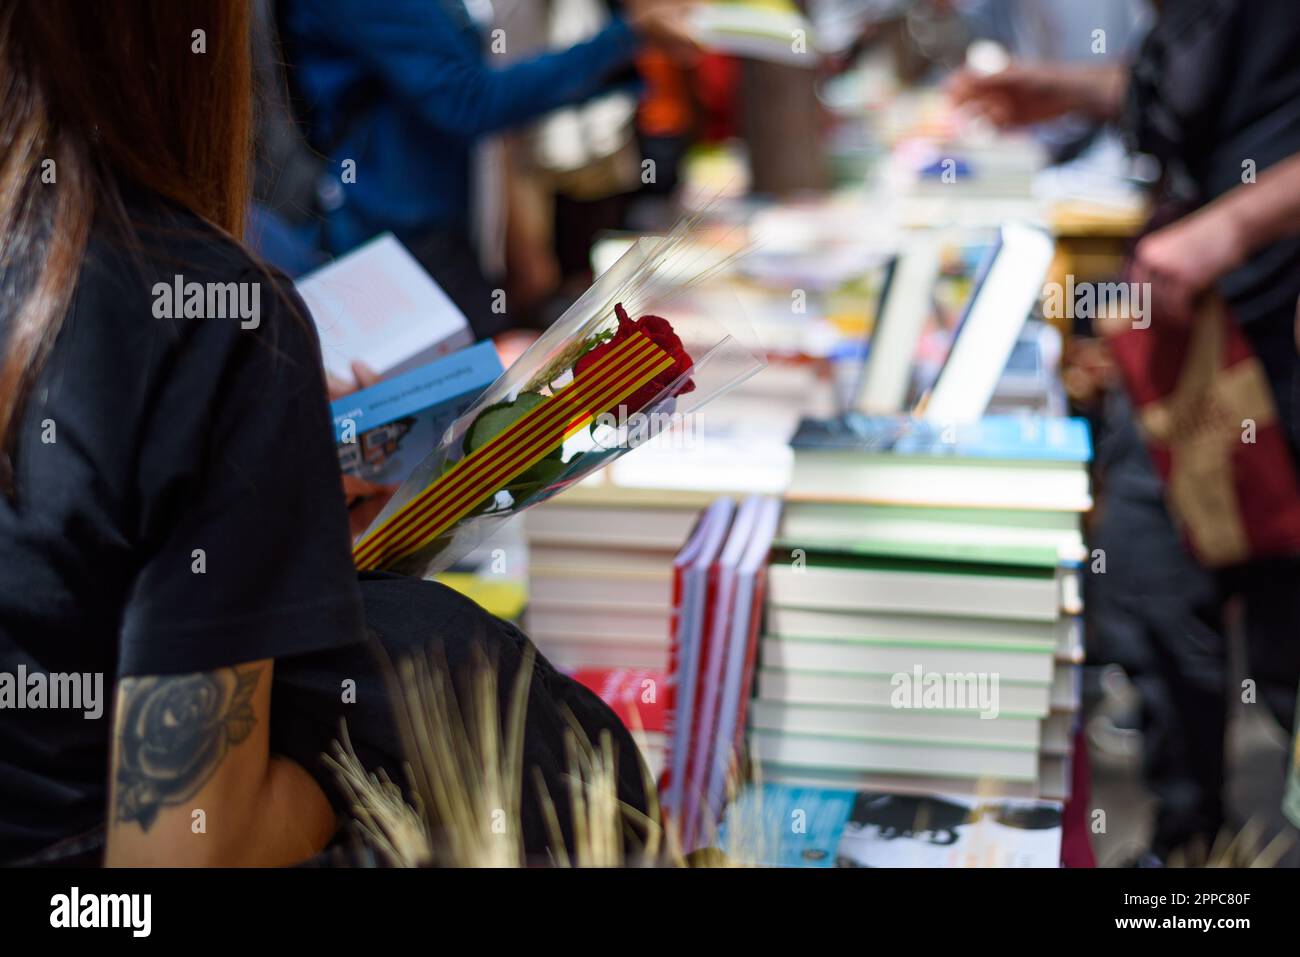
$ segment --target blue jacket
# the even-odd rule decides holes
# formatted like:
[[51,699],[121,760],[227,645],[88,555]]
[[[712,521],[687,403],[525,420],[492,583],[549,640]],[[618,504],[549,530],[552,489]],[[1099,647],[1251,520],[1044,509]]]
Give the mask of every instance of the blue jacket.
[[559,107],[580,102],[604,90],[612,74],[630,62],[637,44],[629,25],[617,18],[597,36],[570,49],[495,69],[484,49],[484,38],[459,0],[283,0],[280,25],[299,94],[306,105],[313,144],[328,151],[336,174],[346,158],[356,162],[356,181],[342,187],[342,206],[330,215],[326,245],[339,254],[381,231],[390,230],[406,242],[432,228],[465,228],[470,211],[470,151],[479,137],[530,122]]

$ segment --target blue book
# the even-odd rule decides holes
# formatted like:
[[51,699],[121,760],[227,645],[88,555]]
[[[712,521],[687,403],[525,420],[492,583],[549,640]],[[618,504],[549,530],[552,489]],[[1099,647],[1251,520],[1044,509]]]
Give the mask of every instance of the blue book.
[[856,791],[813,787],[800,787],[769,782],[749,785],[736,797],[719,831],[718,845],[722,851],[742,863],[776,867],[829,868],[837,866],[837,850],[857,797]]
[[1054,418],[1019,416],[986,416],[973,422],[946,424],[907,417],[865,416],[854,412],[830,419],[803,419],[790,444],[798,452],[860,452],[866,455],[883,455],[1071,463],[1087,463],[1093,457],[1088,422],[1080,418]]
[[503,371],[493,344],[482,342],[381,382],[331,403],[331,410],[342,472],[384,484],[404,481],[438,443],[447,428]]

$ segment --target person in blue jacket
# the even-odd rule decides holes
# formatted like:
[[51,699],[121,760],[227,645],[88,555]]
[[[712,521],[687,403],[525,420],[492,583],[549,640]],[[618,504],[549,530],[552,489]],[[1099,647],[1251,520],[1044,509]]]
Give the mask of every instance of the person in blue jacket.
[[591,39],[569,49],[494,68],[483,0],[281,0],[277,16],[283,50],[311,144],[331,161],[331,173],[339,172],[325,227],[326,251],[339,255],[383,231],[392,231],[414,254],[467,315],[480,338],[501,331],[503,317],[492,313],[490,291],[480,272],[470,234],[473,149],[480,138],[533,121],[554,109],[586,100],[617,83],[643,40],[678,47],[690,45],[681,25],[685,4],[660,0],[627,0],[605,29]]

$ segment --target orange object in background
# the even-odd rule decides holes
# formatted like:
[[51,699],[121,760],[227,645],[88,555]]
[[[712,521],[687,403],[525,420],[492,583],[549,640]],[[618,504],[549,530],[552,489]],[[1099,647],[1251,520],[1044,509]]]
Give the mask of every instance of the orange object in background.
[[667,55],[657,50],[650,50],[637,57],[637,68],[646,86],[639,109],[638,120],[639,129],[645,136],[671,138],[696,133],[695,139],[700,142],[720,142],[738,136],[738,97],[741,80],[741,63],[733,57],[715,53],[702,55],[692,69],[684,68]]
[[637,57],[636,66],[646,86],[639,106],[638,125],[644,135],[657,137],[673,137],[687,134],[692,123],[693,113],[688,73],[665,54],[656,50],[648,50]]

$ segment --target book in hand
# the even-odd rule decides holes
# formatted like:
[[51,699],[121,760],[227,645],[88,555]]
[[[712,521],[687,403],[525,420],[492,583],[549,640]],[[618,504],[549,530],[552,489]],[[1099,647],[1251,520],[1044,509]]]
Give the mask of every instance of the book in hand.
[[768,61],[812,69],[817,65],[818,57],[812,25],[790,0],[709,0],[692,6],[687,22],[687,30],[695,41],[704,48],[734,56]]
[[1259,557],[1300,555],[1300,485],[1264,367],[1218,297],[1208,296],[1190,326],[1156,320],[1144,328],[1127,328],[1108,340],[1136,410],[1138,421],[1153,461],[1164,482],[1170,510],[1199,560],[1208,567],[1224,567]]
[[675,297],[696,273],[685,271],[679,252],[692,227],[686,222],[660,239],[640,241],[603,275],[456,419],[353,545],[354,564],[361,570],[382,569],[421,575],[446,569],[481,543],[504,522],[576,485],[644,442],[655,425],[692,412],[761,370],[764,364],[738,306],[692,313],[681,337],[669,319],[648,310],[661,308],[676,317]]
[[331,405],[341,471],[369,481],[384,484],[403,481],[435,447],[447,428],[503,371],[494,346],[486,341],[426,364],[336,400]]
[[338,379],[351,380],[351,362],[358,361],[385,377],[420,367],[438,357],[472,344],[473,336],[466,317],[397,239],[386,232],[347,254],[299,279],[296,285],[316,324],[326,371]]

